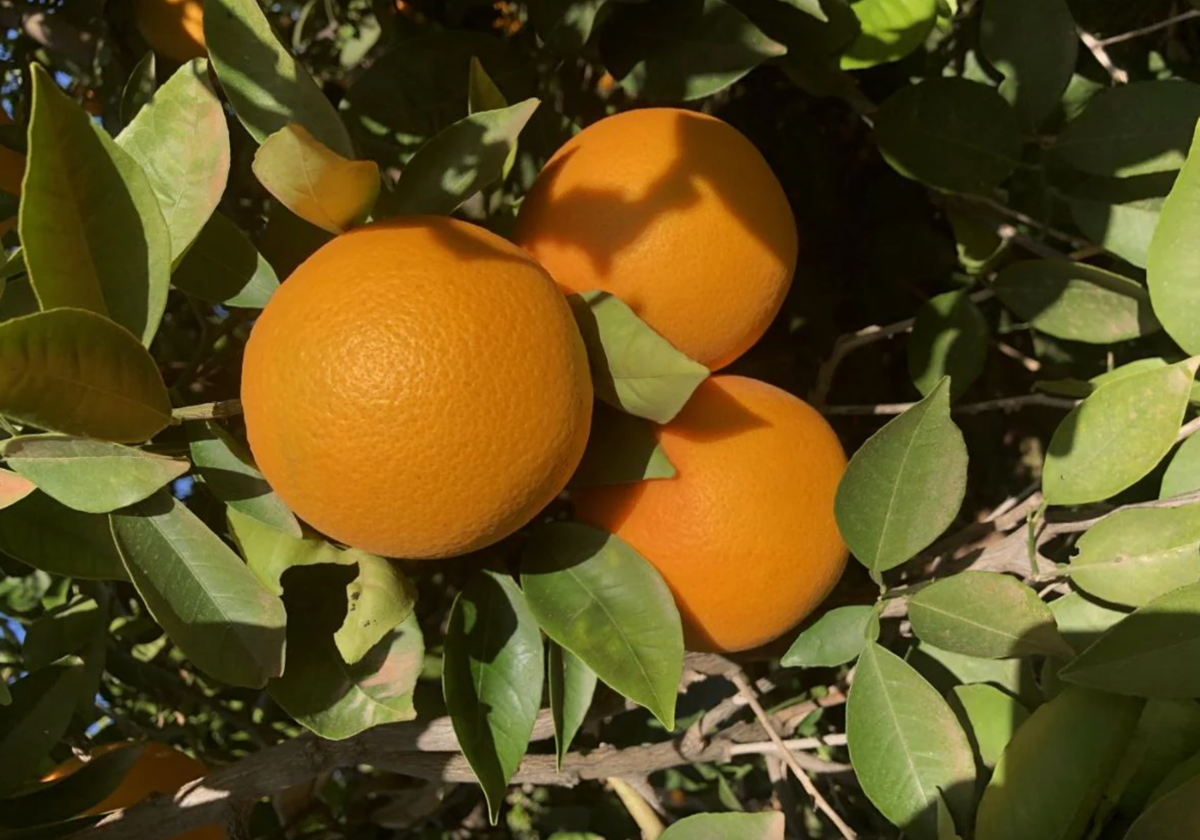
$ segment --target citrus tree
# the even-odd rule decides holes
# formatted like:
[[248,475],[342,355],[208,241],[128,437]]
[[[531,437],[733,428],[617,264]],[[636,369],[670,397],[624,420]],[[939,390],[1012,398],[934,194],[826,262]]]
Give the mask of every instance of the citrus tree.
[[1200,10],[1175,0],[1120,4],[1097,0],[144,0],[1,0],[0,237],[0,838],[323,838],[779,840],[786,837],[1044,840],[1193,837],[1200,826],[1200,421],[1200,168],[1190,150],[1200,113]]

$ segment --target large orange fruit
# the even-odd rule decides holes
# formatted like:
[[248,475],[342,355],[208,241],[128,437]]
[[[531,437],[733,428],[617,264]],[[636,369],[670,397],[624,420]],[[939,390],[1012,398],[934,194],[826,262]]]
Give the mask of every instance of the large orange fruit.
[[242,398],[249,443],[261,472],[284,501],[313,526],[348,545],[388,556],[435,559],[490,545],[526,523],[562,490],[582,455],[590,425],[592,389],[586,353],[568,305],[546,272],[516,246],[474,225],[442,217],[409,217],[362,227],[334,239],[305,261],[273,296],[252,331],[244,357]]
[[138,29],[149,46],[157,53],[176,62],[181,63],[207,55],[203,27],[203,0],[137,0],[135,13]]
[[[154,742],[142,744],[142,751],[113,792],[101,802],[83,813],[93,815],[130,807],[154,793],[173,793],[184,784],[204,776],[207,771],[203,764],[166,745]],[[174,840],[225,840],[225,832],[214,825],[175,835]],[[57,780],[75,772],[84,765],[80,758],[73,757],[59,765],[41,780],[45,782]],[[134,746],[131,742],[103,744],[92,751],[92,759],[114,750]]]
[[619,535],[658,569],[673,592],[682,617],[689,649],[728,652],[757,647],[787,632],[814,610],[841,576],[848,554],[834,520],[834,495],[847,461],[837,436],[817,411],[793,395],[757,380],[727,375],[714,377],[703,383],[676,419],[658,430],[659,441],[677,470],[676,478],[585,489],[576,495],[577,518]]
[[729,364],[759,339],[777,314],[791,282],[797,256],[797,237],[794,219],[782,187],[757,149],[733,127],[715,118],[686,110],[655,108],[625,112],[593,124],[565,144],[548,162],[520,207],[516,238],[568,292],[603,289],[616,295],[683,353],[715,370]]

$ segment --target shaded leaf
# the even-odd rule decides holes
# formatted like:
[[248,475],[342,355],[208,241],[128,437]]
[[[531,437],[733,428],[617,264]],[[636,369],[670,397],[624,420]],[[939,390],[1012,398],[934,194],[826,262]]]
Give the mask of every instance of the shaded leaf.
[[147,50],[134,67],[123,89],[120,104],[120,116],[122,125],[127,126],[150,99],[157,87],[156,70],[156,58],[153,50]]
[[902,564],[931,543],[955,519],[965,494],[967,454],[962,435],[949,416],[949,380],[944,379],[927,397],[880,429],[854,454],[841,480],[835,500],[835,515],[842,535],[854,556],[876,574]]
[[172,407],[155,361],[129,332],[100,315],[80,309],[57,309],[0,322],[0,356],[7,362],[0,369],[0,414],[48,430],[121,442],[138,442],[151,437],[170,423]]
[[45,493],[70,508],[89,513],[105,513],[143,500],[165,485],[188,472],[191,465],[185,460],[167,457],[112,443],[58,435],[29,435],[6,440],[2,449],[5,460],[18,473],[33,482]]
[[1070,591],[1062,597],[1050,602],[1049,606],[1061,635],[1077,651],[1082,651],[1088,647],[1110,628],[1130,614],[1093,601],[1076,591]]
[[509,576],[486,571],[475,576],[454,601],[446,634],[443,670],[443,689],[447,708],[462,750],[480,782],[487,800],[492,823],[496,822],[507,784],[526,752],[541,700],[545,670],[542,637],[521,591]]
[[[1147,256],[1147,283],[1153,309],[1169,336],[1187,352],[1200,352],[1200,248],[1200,167],[1200,131],[1192,143],[1191,152],[1162,206]],[[1200,110],[1200,86],[1188,85],[1198,93],[1197,106]],[[1161,82],[1154,85],[1173,86],[1180,83]],[[1195,124],[1195,116],[1189,126]]]
[[1152,804],[1194,777],[1200,775],[1200,752],[1196,752],[1171,769],[1151,794],[1147,804]]
[[17,829],[60,822],[87,811],[102,803],[117,787],[143,753],[141,744],[131,743],[125,746],[98,754],[67,775],[12,797],[0,801],[0,828]]
[[983,371],[988,349],[989,329],[986,321],[966,290],[958,290],[935,296],[922,305],[916,315],[907,353],[909,375],[922,395],[930,394],[946,375],[950,378],[950,400],[955,400],[964,393]]
[[805,628],[781,659],[781,664],[786,667],[834,667],[852,662],[867,644],[876,640],[879,632],[879,618],[877,610],[871,606],[845,606],[828,611],[809,627]]
[[668,827],[660,836],[660,840],[783,840],[785,824],[783,814],[776,812],[765,812],[753,814],[713,813],[696,814],[682,819]]
[[42,492],[35,492],[14,505],[0,511],[0,551],[38,569],[71,578],[125,580],[127,576],[105,516],[75,511],[60,504]]
[[941,792],[957,822],[969,825],[976,769],[969,741],[947,703],[921,676],[895,654],[872,642],[861,653],[846,709],[847,738],[852,763],[863,791],[884,816],[916,840],[936,840],[936,800]]
[[16,473],[0,468],[0,510],[20,501],[38,488],[34,483]]
[[1147,268],[1149,250],[1165,198],[1177,177],[1174,171],[1128,178],[1091,178],[1075,186],[1064,196],[1076,224],[1085,236],[1139,268]]
[[231,506],[226,511],[231,535],[245,558],[250,569],[267,590],[277,595],[283,594],[283,574],[293,567],[323,564],[346,565],[349,561],[345,557],[346,553],[324,540],[316,537],[296,537],[275,528],[269,524],[239,511]]
[[103,635],[107,632],[105,613],[94,598],[78,596],[66,604],[49,611],[30,625],[22,645],[22,656],[30,670],[38,670],[65,656],[76,653],[98,635]]
[[550,49],[565,55],[574,55],[581,51],[591,37],[596,22],[608,0],[534,0],[528,5],[531,21],[538,34]]
[[1038,686],[1030,659],[1007,659],[1001,660],[973,657],[937,648],[925,642],[920,642],[907,651],[905,659],[942,694],[947,694],[956,686],[962,684],[990,684],[1018,698],[1028,709],[1036,706],[1044,699]]
[[1183,442],[1172,456],[1164,473],[1158,499],[1167,499],[1186,494],[1200,489],[1200,435],[1192,435]]
[[477,57],[472,56],[469,67],[468,100],[468,113],[472,115],[476,113],[502,109],[508,107],[508,102],[501,91],[487,73],[483,65]]
[[594,405],[591,431],[583,457],[571,481],[572,487],[585,487],[628,483],[645,480],[674,478],[677,473],[659,442],[654,428],[649,422],[609,407],[601,402]]
[[562,522],[540,528],[526,545],[521,562],[521,579],[531,613],[550,638],[577,656],[610,687],[650,710],[670,732],[674,727],[676,695],[682,673],[684,649],[681,621],[672,594],[656,569],[616,536],[578,523]]
[[970,733],[981,763],[988,768],[994,767],[1013,735],[1029,716],[1029,712],[1011,695],[991,685],[985,684],[955,686],[950,699],[952,704],[962,711],[962,723]]
[[1014,108],[1025,126],[1033,131],[1058,109],[1060,101],[1070,82],[1076,65],[1079,43],[1076,27],[1066,0],[990,0],[984,4],[980,32],[980,48],[990,64],[1005,77],[998,91]]
[[301,528],[294,515],[272,490],[254,465],[246,447],[214,422],[187,424],[191,456],[206,485],[214,495],[235,511],[258,520],[280,531],[297,538],[301,536]]
[[1200,705],[1191,700],[1148,700],[1145,705],[1137,726],[1109,788],[1109,798],[1119,798],[1118,805],[1120,812],[1132,818],[1137,816],[1146,806],[1153,792],[1173,768],[1200,748]]
[[261,586],[242,560],[186,507],[163,492],[143,502],[111,515],[112,529],[128,572],[147,608],[175,644],[201,669],[212,677],[232,685],[260,687],[282,671],[285,615],[281,600]]
[[860,23],[861,32],[841,56],[841,67],[845,70],[865,69],[876,65],[900,60],[921,46],[933,28],[937,15],[937,0],[859,0],[851,6]]
[[550,705],[554,726],[557,764],[560,770],[564,759],[590,708],[597,682],[597,675],[576,656],[551,641],[549,648],[548,680]]
[[1054,505],[1084,504],[1107,499],[1132,485],[1149,473],[1173,447],[1188,401],[1199,358],[1164,367],[1128,375],[1102,385],[1069,413],[1059,425],[1051,440],[1043,469],[1042,485],[1045,502]]
[[80,658],[71,657],[24,676],[10,685],[12,702],[0,708],[0,752],[5,758],[0,764],[0,792],[11,791],[36,773],[44,760],[66,731],[74,711],[77,692],[83,678],[84,667]]
[[1124,840],[1158,840],[1171,837],[1183,838],[1200,835],[1200,776],[1194,776],[1156,801],[1141,814],[1125,835]]
[[619,298],[604,292],[591,291],[567,297],[588,351],[596,397],[625,412],[662,424],[672,420],[710,372],[706,367],[689,359],[647,325]]
[[275,271],[238,227],[220,212],[215,212],[210,218],[172,276],[172,282],[178,289],[208,302],[246,308],[263,308],[279,285]]

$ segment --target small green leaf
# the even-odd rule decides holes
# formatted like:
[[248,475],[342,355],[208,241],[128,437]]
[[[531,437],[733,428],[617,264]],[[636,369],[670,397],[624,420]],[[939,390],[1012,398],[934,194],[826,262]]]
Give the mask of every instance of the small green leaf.
[[532,0],[529,4],[530,19],[539,36],[551,50],[564,55],[577,55],[589,41],[603,9],[610,0]]
[[540,103],[538,99],[527,99],[512,106],[498,110],[478,112],[460,120],[436,135],[420,148],[403,171],[393,191],[380,199],[383,213],[387,216],[428,214],[448,215],[473,195],[500,179],[519,135]]
[[36,484],[41,490],[68,507],[88,513],[105,513],[143,500],[165,485],[188,472],[191,466],[186,460],[167,457],[112,443],[58,435],[29,435],[10,439],[3,444],[3,457],[15,471]]
[[1072,187],[1064,196],[1076,224],[1085,236],[1139,268],[1147,268],[1149,250],[1165,199],[1176,179],[1177,174],[1173,171],[1128,178],[1090,178]]
[[239,557],[190,510],[165,493],[160,493],[133,507],[111,514],[112,529],[128,573],[151,614],[185,655],[210,676],[234,686],[260,687],[283,670],[284,627],[286,619],[282,602],[261,585]]
[[876,640],[879,630],[879,619],[877,609],[871,606],[845,606],[828,611],[809,627],[805,628],[781,659],[781,664],[786,667],[834,667],[849,663],[858,657],[865,645]]
[[1200,832],[1200,776],[1194,776],[1154,802],[1140,815],[1124,836],[1124,840],[1161,840],[1165,838],[1180,838],[1197,836]]
[[34,64],[32,117],[29,130],[30,146],[19,224],[25,264],[42,310],[74,306],[111,317],[148,345],[156,331],[166,303],[170,269],[170,239],[151,184],[135,161],[92,122],[88,115],[56,85],[43,67]]
[[1040,331],[1059,338],[1098,344],[1109,344],[1150,334],[1162,328],[1151,309],[1149,295],[1144,286],[1123,276],[1088,265],[1064,260],[1021,260],[1000,271],[994,286],[997,295],[1008,308]]
[[567,297],[588,351],[596,397],[626,412],[661,424],[671,421],[709,374],[708,369],[686,357],[647,325],[619,298],[604,292],[592,291]]
[[859,0],[851,6],[860,23],[861,32],[841,56],[842,70],[857,70],[900,60],[921,46],[933,28],[937,15],[937,0]]
[[769,812],[750,814],[724,813],[706,813],[689,816],[669,826],[660,836],[659,840],[784,840],[785,819],[781,813]]
[[1200,85],[1180,80],[1160,80],[1118,85],[1104,89],[1092,97],[1080,115],[1069,123],[1055,141],[1054,152],[1058,157],[1075,168],[1097,175],[1122,178],[1156,172],[1175,170],[1181,167],[1200,113]]
[[1034,711],[1008,744],[980,801],[975,828],[976,840],[1080,840],[1112,774],[1116,770],[1138,720],[1142,705],[1140,701],[1071,687]]
[[[1162,206],[1147,256],[1147,282],[1153,308],[1168,335],[1188,353],[1200,352],[1200,268],[1200,240],[1197,236],[1200,216],[1200,130],[1192,141],[1188,158]],[[1155,86],[1163,85],[1188,84],[1181,82],[1155,82]],[[1200,86],[1189,85],[1189,89],[1200,91]]]
[[66,577],[89,579],[126,580],[127,576],[109,527],[108,518],[102,515],[82,513],[63,506],[42,492],[35,492],[13,505],[0,511],[0,551],[35,568]]
[[875,573],[885,571],[909,560],[941,534],[955,518],[965,495],[967,454],[962,435],[949,416],[949,380],[945,379],[924,399],[884,426],[854,454],[839,485],[835,501],[835,514],[841,534],[857,559]]
[[969,291],[961,290],[937,295],[926,302],[917,312],[907,352],[909,374],[922,396],[931,393],[946,375],[950,378],[950,400],[957,400],[982,373],[986,361],[989,339],[989,329],[985,318],[971,299]]
[[1050,609],[1031,588],[1004,574],[980,571],[966,571],[929,584],[909,599],[909,617],[915,634],[921,639],[943,649],[985,658],[1003,658],[1036,655],[1047,655],[1069,658],[1075,653],[1058,632]]
[[1034,131],[1059,108],[1061,98],[1070,83],[1076,64],[1079,42],[1074,20],[1066,0],[991,0],[984,4],[980,30],[980,47],[985,57],[1004,77],[998,92],[1013,105],[1023,125]]
[[886,818],[915,840],[936,840],[936,797],[943,794],[958,824],[968,824],[974,797],[975,765],[972,749],[952,710],[936,690],[899,657],[873,642],[860,655],[846,710],[846,729],[851,760],[864,793]]
[[1188,699],[1200,696],[1200,670],[1185,666],[1200,654],[1200,584],[1191,584],[1166,593],[1122,620],[1058,673],[1061,678],[1069,682],[1115,693],[1158,699]]
[[1051,440],[1043,469],[1042,485],[1045,502],[1054,505],[1076,505],[1104,500],[1131,486],[1150,472],[1173,447],[1188,402],[1199,358],[1122,377],[1099,387],[1061,421]]
[[238,227],[220,212],[215,212],[210,218],[172,276],[172,283],[180,290],[206,301],[234,307],[262,309],[280,284],[275,271]]
[[10,685],[12,703],[0,708],[0,753],[5,757],[0,763],[0,793],[11,791],[36,774],[43,761],[62,737],[70,723],[76,704],[76,694],[84,676],[84,665],[78,657],[71,657],[24,676]]
[[525,755],[541,701],[545,671],[543,642],[537,625],[521,591],[509,576],[486,571],[475,576],[454,601],[446,634],[442,690],[461,749],[481,783],[488,805],[493,826],[496,822],[508,783]]
[[272,698],[296,721],[323,738],[338,740],[348,738],[376,725],[414,719],[416,715],[412,695],[423,665],[424,641],[415,616],[409,611],[408,617],[397,626],[390,627],[357,661],[348,665],[333,639],[349,618],[345,602],[329,593],[352,586],[347,569],[323,567],[290,576],[284,598],[290,618],[287,630],[287,666],[283,675],[267,684]]
[[177,262],[188,249],[215,210],[225,189],[230,167],[229,134],[221,101],[208,82],[208,61],[197,59],[184,65],[158,90],[117,138],[117,143],[131,155],[148,177],[168,228],[172,261]]
[[981,763],[988,768],[994,767],[1013,735],[1029,716],[1029,712],[1011,695],[989,684],[957,685],[951,694],[951,705],[962,709],[962,723],[970,732]]
[[577,656],[610,687],[650,710],[669,732],[674,728],[677,689],[682,675],[684,649],[681,619],[672,596],[658,571],[618,537],[578,523],[554,523],[538,530],[526,545],[521,564],[521,578],[530,609],[547,636]]
[[153,50],[148,50],[134,67],[123,89],[120,104],[120,115],[122,125],[128,126],[153,95],[157,86],[156,69],[156,58]]
[[945,212],[956,241],[956,249],[959,262],[969,275],[979,275],[992,266],[997,257],[1005,250],[1006,242],[999,236],[994,222],[953,205],[946,205]]
[[586,487],[629,483],[645,480],[674,478],[677,473],[659,442],[654,428],[649,422],[609,407],[602,403],[596,403],[593,410],[592,426],[585,453],[571,481],[572,487]]
[[145,441],[169,424],[172,415],[168,395],[155,361],[130,333],[101,315],[78,309],[57,309],[0,322],[0,355],[6,362],[0,369],[0,414],[48,430],[121,442]]
[[8,507],[20,501],[38,488],[34,483],[16,473],[0,468],[0,510]]
[[76,653],[95,637],[106,633],[105,614],[94,598],[78,596],[67,603],[49,611],[30,625],[22,645],[22,657],[30,670],[38,670],[65,656]]
[[1139,607],[1178,587],[1200,581],[1200,503],[1173,508],[1119,510],[1101,520],[1081,537],[1069,568],[1072,581],[1087,593],[1112,603]]
[[298,539],[302,534],[300,526],[295,517],[283,502],[274,493],[253,463],[250,454],[244,445],[214,422],[188,424],[191,457],[206,485],[218,499],[222,500],[232,509]]
[[299,217],[332,234],[341,234],[369,218],[379,194],[381,185],[379,167],[375,162],[348,159],[323,146],[303,125],[289,124],[268,136],[255,154],[252,169],[261,184],[280,202]]
[[470,61],[469,72],[468,97],[468,114],[473,115],[477,113],[504,109],[509,106],[507,100],[488,74],[479,59],[473,56]]
[[1192,435],[1182,443],[1171,458],[1163,476],[1158,499],[1167,499],[1200,490],[1200,435]]
[[325,146],[343,157],[353,158],[353,150],[348,133],[337,111],[306,69],[289,54],[274,33],[257,0],[205,0],[203,22],[207,49],[223,88],[240,120],[254,139],[260,143],[289,123],[302,125]]
[[955,192],[985,192],[999,185],[1013,172],[1019,161],[1021,144],[1019,124],[1015,113],[995,90],[985,85],[957,78],[934,78],[915,85],[903,86],[881,105],[875,117],[876,136],[880,150],[887,162],[901,174],[939,189]]
[[131,743],[127,746],[108,751],[89,760],[72,773],[0,801],[0,829],[15,829],[49,825],[67,820],[97,806],[116,790],[122,780],[143,753],[143,745]]
[[554,725],[557,763],[560,770],[564,759],[590,708],[597,682],[597,675],[576,656],[551,641],[549,649],[548,680],[550,705]]

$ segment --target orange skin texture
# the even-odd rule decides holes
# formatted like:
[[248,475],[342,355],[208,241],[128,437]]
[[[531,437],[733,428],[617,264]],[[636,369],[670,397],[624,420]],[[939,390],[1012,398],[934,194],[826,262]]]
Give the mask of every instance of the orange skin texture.
[[733,127],[713,117],[679,109],[653,108],[624,112],[595,123],[564,144],[545,166],[521,206],[515,240],[529,251],[568,293],[599,289],[613,293],[684,354],[714,370],[730,364],[760,338],[776,316],[792,282],[798,247],[795,221],[783,189],[757,149]]
[[[142,753],[109,796],[84,813],[94,815],[130,807],[155,793],[173,794],[180,786],[206,775],[207,768],[196,760],[166,745],[154,742],[144,743]],[[174,840],[225,840],[226,836],[223,830],[214,825],[175,835]],[[42,782],[50,782],[72,774],[83,766],[81,759],[74,756],[61,764],[43,778]],[[132,745],[128,742],[104,744],[92,751],[92,758]]]
[[333,240],[302,264],[272,297],[250,335],[243,362],[242,401],[250,446],[260,470],[284,502],[313,526],[347,545],[385,556],[428,559],[462,554],[492,544],[523,526],[562,490],[581,458],[590,428],[592,388],[585,349],[568,305],[549,276],[519,248],[480,227],[444,217],[407,217],[356,229]]
[[834,495],[847,460],[836,435],[816,410],[786,391],[752,379],[722,374],[704,382],[674,421],[658,429],[658,440],[679,474],[673,479],[589,488],[576,494],[576,516],[584,522],[617,534],[657,568],[673,592],[683,620],[688,649],[732,653],[764,645],[794,627],[818,606],[842,575],[849,554],[834,520]]
[[183,63],[195,58],[203,57],[207,54],[203,28],[203,0],[136,0],[136,19],[139,32],[154,51],[178,63]]

